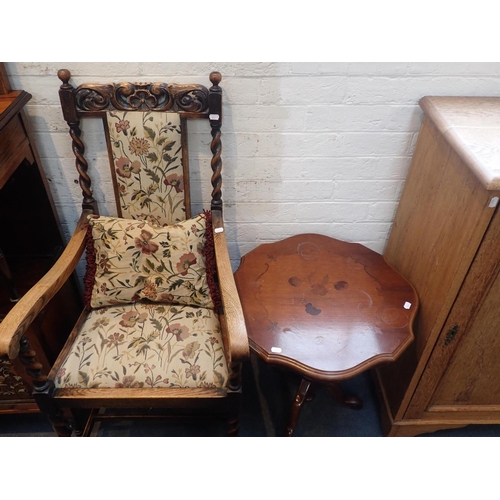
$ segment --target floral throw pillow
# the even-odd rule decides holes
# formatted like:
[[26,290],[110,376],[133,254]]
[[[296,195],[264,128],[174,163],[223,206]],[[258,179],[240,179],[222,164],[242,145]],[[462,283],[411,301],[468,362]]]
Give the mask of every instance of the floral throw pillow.
[[155,302],[213,308],[219,305],[219,299],[216,294],[215,273],[215,262],[213,254],[213,242],[210,211],[174,225],[161,227],[152,225],[145,221],[102,216],[89,216],[89,226],[87,236],[87,270],[85,280],[85,299],[88,310],[105,306],[137,302],[144,299]]

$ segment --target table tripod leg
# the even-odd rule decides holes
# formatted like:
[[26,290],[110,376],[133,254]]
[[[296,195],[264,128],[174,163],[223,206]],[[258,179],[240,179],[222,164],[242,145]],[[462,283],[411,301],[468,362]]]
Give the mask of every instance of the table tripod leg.
[[286,431],[286,436],[288,437],[292,436],[304,403],[306,400],[308,392],[311,386],[311,382],[305,379],[302,379],[297,392],[292,406],[290,419]]
[[329,395],[335,400],[341,404],[345,406],[349,407],[353,409],[360,409],[363,407],[363,403],[361,399],[356,396],[352,395],[346,395],[339,384],[335,382],[326,385],[326,389]]

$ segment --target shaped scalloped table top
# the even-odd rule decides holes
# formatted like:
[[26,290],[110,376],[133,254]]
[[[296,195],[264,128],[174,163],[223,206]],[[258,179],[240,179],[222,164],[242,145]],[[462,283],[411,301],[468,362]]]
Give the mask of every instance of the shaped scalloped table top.
[[244,256],[235,276],[245,318],[251,347],[267,362],[287,367],[308,378],[325,381],[342,380],[358,374],[382,362],[394,361],[414,339],[413,323],[418,307],[418,296],[409,282],[387,264],[381,255],[359,244],[345,242],[317,234],[301,234],[273,243],[262,244]]
[[428,97],[421,99],[420,106],[464,162],[474,173],[486,190],[500,190],[500,97]]

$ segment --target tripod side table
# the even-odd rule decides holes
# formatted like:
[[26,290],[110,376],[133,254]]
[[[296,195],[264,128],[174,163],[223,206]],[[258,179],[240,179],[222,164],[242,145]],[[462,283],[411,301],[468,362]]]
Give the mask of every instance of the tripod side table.
[[418,307],[418,297],[412,285],[387,264],[381,255],[359,244],[349,243],[318,234],[302,234],[274,243],[261,245],[243,257],[235,278],[243,309],[251,348],[267,363],[293,370],[302,377],[292,408],[286,436],[292,435],[301,410],[314,385],[323,384],[331,395],[342,403],[354,408],[362,408],[362,401],[355,396],[344,396],[338,382],[357,375],[378,364],[396,360],[414,338],[412,327]]

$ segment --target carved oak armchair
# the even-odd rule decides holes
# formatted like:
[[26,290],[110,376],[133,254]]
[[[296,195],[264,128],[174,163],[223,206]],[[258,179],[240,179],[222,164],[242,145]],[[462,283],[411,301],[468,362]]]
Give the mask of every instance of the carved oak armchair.
[[[71,76],[68,70],[59,70],[58,75],[62,82],[59,92],[64,117],[68,124],[83,196],[82,214],[75,231],[60,259],[41,281],[24,296],[0,325],[0,353],[21,358],[34,382],[34,397],[41,410],[46,413],[58,435],[88,435],[95,419],[103,416],[107,418],[124,409],[142,415],[161,409],[168,415],[192,415],[225,417],[228,423],[228,435],[238,434],[241,399],[241,364],[248,355],[248,342],[241,306],[232,275],[224,230],[221,191],[221,139],[222,107],[221,74],[214,72],[210,74],[211,87],[157,83],[87,84],[74,88],[69,82]],[[23,335],[29,325],[72,274],[85,252],[87,265],[85,280],[85,308],[49,373],[43,373],[35,353]],[[101,216],[95,199],[79,120],[97,116],[103,120],[116,204],[116,216]],[[195,119],[205,119],[211,126],[211,210],[198,214],[191,213],[187,134],[187,123]]]

